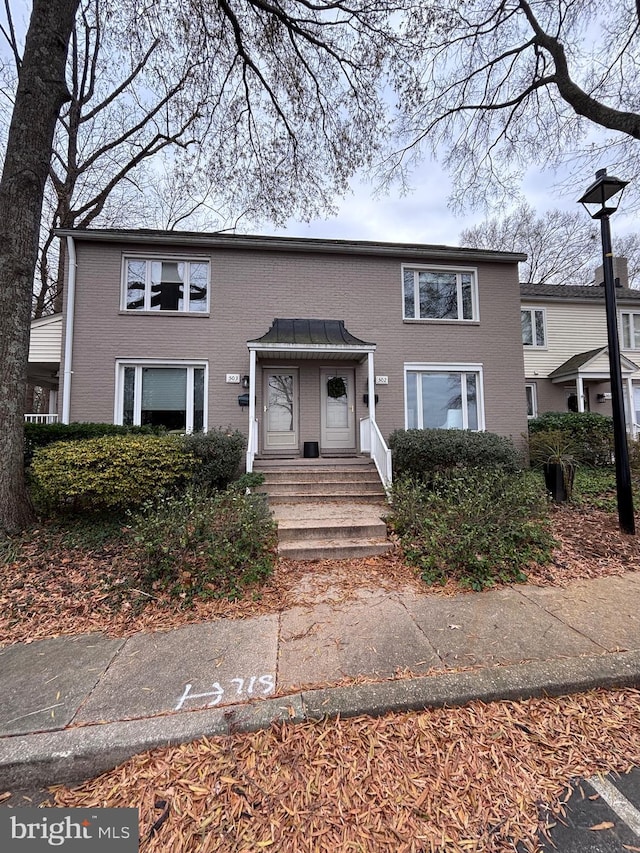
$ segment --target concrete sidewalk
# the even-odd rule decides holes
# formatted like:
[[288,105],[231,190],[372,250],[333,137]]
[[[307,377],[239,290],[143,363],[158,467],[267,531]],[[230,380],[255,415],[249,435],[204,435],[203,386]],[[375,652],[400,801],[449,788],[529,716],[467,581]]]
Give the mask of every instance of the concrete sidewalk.
[[481,699],[522,698],[545,694],[555,695],[600,686],[640,686],[640,573],[573,583],[568,588],[521,586],[451,597],[363,591],[355,601],[295,608],[278,614],[237,620],[221,619],[158,633],[138,634],[124,641],[93,634],[37,641],[0,648],[0,790],[78,781],[96,775],[141,750],[210,735],[256,729],[281,720],[300,721],[330,715],[378,714]]

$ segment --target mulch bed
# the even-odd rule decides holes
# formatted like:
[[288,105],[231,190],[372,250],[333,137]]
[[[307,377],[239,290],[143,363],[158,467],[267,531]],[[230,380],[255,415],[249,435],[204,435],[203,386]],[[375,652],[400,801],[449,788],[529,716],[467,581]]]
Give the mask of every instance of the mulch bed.
[[[405,563],[398,549],[386,555],[356,560],[303,562],[279,560],[273,577],[261,587],[248,588],[242,600],[212,599],[187,607],[161,593],[152,596],[127,584],[133,568],[124,543],[91,549],[62,547],[62,535],[36,531],[17,545],[15,558],[0,565],[0,644],[27,642],[48,637],[99,631],[113,637],[126,637],[140,631],[165,630],[217,617],[239,618],[277,612],[299,605],[311,605],[320,601],[335,603],[353,598],[363,589],[407,590],[434,595],[453,595],[464,591],[452,580],[443,587],[427,587],[419,578],[415,569]],[[554,535],[559,544],[550,565],[529,567],[528,582],[537,585],[564,585],[574,580],[617,574],[640,567],[640,538],[621,535],[615,514],[572,506],[554,508],[552,518]]]
[[[514,851],[517,841],[528,851],[537,850],[536,832],[554,823],[546,804],[561,818],[571,778],[615,770],[623,772],[640,763],[640,692],[632,690],[594,692],[570,697],[484,704],[476,700],[465,707],[390,715],[380,719],[359,718],[273,727],[266,731],[200,741],[138,755],[106,774],[74,789],[56,788],[52,795],[53,805],[69,807],[139,807],[142,851],[170,851],[176,853],[275,850],[285,853],[331,853],[350,850],[371,853],[468,853],[472,851]],[[596,833],[608,827],[597,824],[590,828]]]

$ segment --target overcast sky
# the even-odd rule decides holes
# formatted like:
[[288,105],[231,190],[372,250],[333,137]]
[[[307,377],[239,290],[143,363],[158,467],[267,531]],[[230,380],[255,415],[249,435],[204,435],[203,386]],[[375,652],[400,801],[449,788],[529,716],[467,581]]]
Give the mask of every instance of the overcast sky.
[[[355,239],[398,242],[458,245],[460,232],[465,228],[482,222],[485,217],[483,211],[469,211],[463,214],[452,212],[447,204],[452,185],[447,175],[434,163],[425,163],[412,179],[413,191],[402,198],[396,190],[377,198],[372,198],[372,187],[354,182],[352,193],[343,200],[335,202],[340,210],[335,217],[320,219],[307,223],[290,220],[284,229],[268,229],[268,233],[335,239]],[[559,176],[533,167],[524,179],[521,196],[514,201],[526,201],[534,207],[539,215],[550,209],[558,208],[569,211],[584,210],[576,203],[596,174],[585,183],[582,178],[577,180],[573,194],[560,187]],[[612,223],[612,229],[621,235],[637,229],[637,217],[624,214],[624,200]],[[259,231],[266,233],[264,226]]]

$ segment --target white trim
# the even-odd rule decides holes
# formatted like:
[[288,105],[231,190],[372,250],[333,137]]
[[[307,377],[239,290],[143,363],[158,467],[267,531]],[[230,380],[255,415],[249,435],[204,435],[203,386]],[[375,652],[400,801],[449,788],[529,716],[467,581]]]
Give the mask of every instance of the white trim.
[[141,420],[142,392],[142,367],[153,366],[168,368],[186,368],[188,377],[186,395],[186,432],[193,432],[193,369],[204,369],[203,418],[203,433],[208,431],[208,404],[209,364],[207,359],[186,359],[132,358],[116,358],[115,366],[114,424],[123,424],[124,390],[124,367],[135,367],[134,382],[134,425],[140,425]]
[[77,272],[77,260],[74,240],[72,236],[67,236],[68,264],[67,289],[67,297],[65,325],[64,365],[63,378],[62,423],[66,424],[70,423],[70,414],[72,367],[73,340],[76,284]]
[[[634,347],[634,327],[636,323],[634,316],[638,317],[638,323],[640,326],[640,310],[632,310],[621,308],[619,306],[619,333],[622,340],[622,344],[621,349],[632,352],[638,352],[640,347]],[[624,331],[623,316],[628,314],[631,318],[629,324],[629,341],[630,345],[626,346],[624,339]]]
[[375,352],[376,345],[365,346],[347,345],[321,344],[300,344],[264,343],[248,342],[249,351],[270,353],[271,352],[293,354],[299,352],[307,353],[310,352],[320,352],[343,353],[346,355],[355,354],[365,354],[371,352]]
[[[466,396],[466,378],[464,374],[471,373],[476,374],[478,378],[476,391],[477,395],[477,407],[478,429],[473,431],[485,431],[484,383],[483,363],[440,363],[412,362],[404,364],[404,403],[405,429],[409,429],[408,395],[407,390],[407,374],[411,372],[419,372],[432,373],[436,372],[447,373],[461,373],[463,392]],[[463,405],[463,424],[468,424],[468,414],[466,405]],[[418,382],[418,397],[421,397],[421,386]],[[420,404],[417,410],[420,411]],[[466,425],[462,427],[468,429]]]
[[[536,418],[538,415],[537,388],[537,382],[525,382],[525,388],[531,388],[532,390],[531,399],[532,397],[532,412],[531,416],[527,411],[527,418],[530,419]],[[525,393],[526,396],[526,390]]]
[[[530,350],[543,351],[548,349],[547,328],[546,308],[542,306],[521,306],[521,314],[525,311],[531,315],[532,332],[532,344],[526,344],[522,340],[522,344],[525,350]],[[535,333],[535,319],[532,315],[536,311],[541,311],[543,315],[543,331],[544,343],[541,345],[535,343],[536,334]]]
[[[402,319],[407,322],[472,324],[480,322],[480,314],[478,280],[478,267],[469,266],[401,263],[401,270]],[[433,271],[438,272],[443,271],[456,275],[456,289],[458,317],[454,318],[421,317],[419,309],[419,288],[414,278],[414,316],[410,317],[406,316],[405,309],[404,276],[405,270],[416,271]],[[462,317],[462,285],[458,276],[465,273],[470,273],[472,277],[471,290],[472,315],[469,319]]]
[[[179,315],[202,316],[210,314],[211,273],[211,259],[209,255],[187,255],[143,253],[123,253],[121,265],[121,278],[120,311],[129,314],[169,315],[174,316]],[[151,263],[164,261],[182,263],[205,263],[207,267],[207,287],[206,306],[203,311],[191,311],[188,307],[175,311],[152,310],[150,306],[151,284]],[[145,261],[145,280],[144,309],[130,309],[127,305],[127,264],[128,260]],[[190,278],[188,283],[184,282],[183,301],[186,307],[190,302]]]

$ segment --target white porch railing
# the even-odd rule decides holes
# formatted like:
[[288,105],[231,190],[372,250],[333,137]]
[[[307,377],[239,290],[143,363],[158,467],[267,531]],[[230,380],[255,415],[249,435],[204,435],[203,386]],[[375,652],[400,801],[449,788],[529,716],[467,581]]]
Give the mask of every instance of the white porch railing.
[[362,452],[369,453],[375,464],[382,482],[386,490],[392,484],[392,464],[391,451],[387,446],[376,422],[367,417],[360,420],[360,444]]
[[25,422],[30,423],[45,424],[58,423],[58,414],[40,414],[32,413],[30,414],[25,414],[24,417]]
[[258,450],[258,422],[256,418],[249,421],[249,432],[246,456],[246,472],[250,474],[253,470],[253,465],[255,456]]

